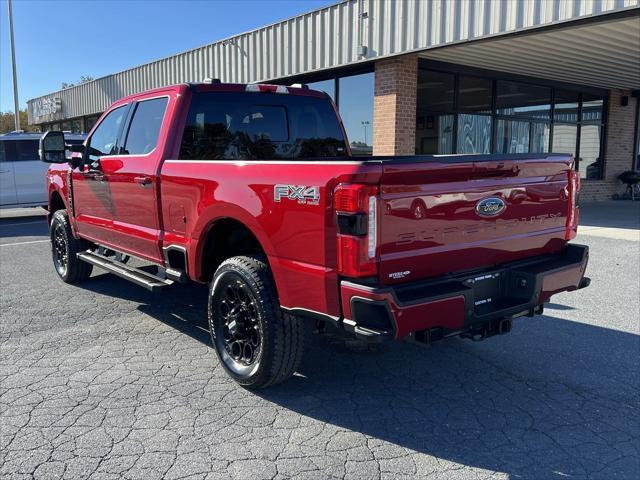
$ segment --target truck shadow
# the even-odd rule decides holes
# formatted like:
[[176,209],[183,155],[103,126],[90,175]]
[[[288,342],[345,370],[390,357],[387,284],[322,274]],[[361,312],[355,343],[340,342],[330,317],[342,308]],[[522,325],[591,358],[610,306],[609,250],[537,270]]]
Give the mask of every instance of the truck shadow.
[[127,281],[110,274],[100,272],[94,273],[90,281],[76,285],[94,293],[96,293],[139,303],[138,310],[189,336],[202,343],[211,346],[207,317],[207,304],[208,286],[194,283],[172,285],[170,295],[162,292],[154,293],[148,291],[141,287],[133,286]]
[[[378,459],[391,462],[408,462],[409,473],[416,465],[409,455],[423,453],[454,464],[507,473],[511,479],[569,478],[634,478],[640,466],[638,435],[640,430],[639,363],[640,336],[548,316],[517,320],[511,334],[478,343],[453,338],[426,348],[396,342],[373,349],[356,348],[345,343],[310,334],[303,363],[297,375],[282,385],[253,393],[269,401],[327,426],[318,429],[318,435],[328,428],[334,439],[346,435],[336,448],[342,449],[363,446],[372,450]],[[210,346],[206,314],[206,285],[173,285],[171,295],[153,294],[109,275],[98,275],[82,286],[94,292],[139,302],[138,310]],[[358,432],[364,435],[349,436],[349,432]],[[436,467],[425,464],[420,469]]]
[[478,343],[457,339],[447,340],[428,349],[406,344],[390,344],[378,352],[358,353],[329,346],[324,341],[312,340],[299,375],[281,386],[256,393],[265,399],[342,430],[360,432],[368,437],[396,444],[397,449],[380,448],[380,457],[399,460],[415,451],[461,465],[508,473],[511,479],[532,479],[588,476],[592,478],[634,478],[640,467],[640,443],[636,434],[640,429],[640,400],[637,395],[640,379],[638,368],[639,336],[573,322],[555,317],[543,316],[516,321],[512,334]]

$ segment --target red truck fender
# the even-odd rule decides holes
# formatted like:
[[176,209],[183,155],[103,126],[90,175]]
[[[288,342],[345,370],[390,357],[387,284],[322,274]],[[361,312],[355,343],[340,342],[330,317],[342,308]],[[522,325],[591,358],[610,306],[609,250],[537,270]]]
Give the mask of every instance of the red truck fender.
[[200,214],[193,229],[191,234],[190,245],[188,249],[189,257],[189,271],[193,272],[190,276],[196,280],[202,280],[203,276],[204,258],[204,250],[210,233],[218,221],[225,219],[234,220],[243,226],[253,235],[268,258],[274,256],[274,248],[268,236],[258,221],[256,215],[251,213],[238,205],[226,202],[218,202],[215,204],[208,206],[206,210]]
[[[47,220],[49,225],[51,223],[51,219],[55,211],[62,209],[69,211],[69,205],[67,181],[67,176],[68,172],[65,164],[64,169],[58,168],[58,164],[53,167],[50,167],[47,176],[48,200],[49,198]],[[75,236],[75,220],[70,211],[69,213],[73,232]]]

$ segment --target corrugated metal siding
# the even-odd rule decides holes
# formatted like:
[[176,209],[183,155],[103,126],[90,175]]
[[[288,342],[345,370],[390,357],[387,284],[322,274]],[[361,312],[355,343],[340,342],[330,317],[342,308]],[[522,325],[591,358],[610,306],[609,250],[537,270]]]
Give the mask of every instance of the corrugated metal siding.
[[[226,82],[251,82],[271,80],[417,50],[422,50],[516,31],[640,6],[639,0],[347,0],[327,7],[221,41],[28,101],[30,124],[34,102],[44,98],[61,97],[63,107],[62,118],[71,118],[104,111],[114,100],[126,95],[169,84],[200,81],[207,77],[214,77]],[[368,49],[367,56],[358,57],[359,38]],[[361,19],[360,13],[367,13],[367,18]]]

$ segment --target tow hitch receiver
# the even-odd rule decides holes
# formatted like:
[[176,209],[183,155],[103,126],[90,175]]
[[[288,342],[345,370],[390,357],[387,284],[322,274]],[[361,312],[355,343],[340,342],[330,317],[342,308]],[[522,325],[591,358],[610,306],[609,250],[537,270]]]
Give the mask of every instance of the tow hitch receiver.
[[460,337],[469,339],[473,341],[481,341],[492,336],[506,334],[510,332],[512,327],[512,319],[508,318],[492,321],[479,328],[472,328],[469,330],[462,333]]
[[503,335],[509,333],[512,327],[512,318],[503,318],[505,319],[495,320],[483,325],[461,332],[454,332],[446,333],[440,328],[436,328],[412,332],[406,340],[410,342],[428,346],[434,342],[449,337],[459,335],[460,337],[469,339],[473,341],[481,341],[487,338],[497,335]]

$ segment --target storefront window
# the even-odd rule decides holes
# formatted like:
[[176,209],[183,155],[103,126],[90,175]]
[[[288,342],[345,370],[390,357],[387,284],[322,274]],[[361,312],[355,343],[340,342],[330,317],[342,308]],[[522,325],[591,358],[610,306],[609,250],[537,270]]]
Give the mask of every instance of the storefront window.
[[583,96],[582,107],[582,111],[581,122],[602,122],[603,115],[602,114],[604,101],[603,98],[585,94]]
[[85,132],[88,134],[98,120],[100,116],[101,115],[92,115],[94,116],[85,117]]
[[[500,153],[567,153],[575,156],[577,168],[585,179],[602,179],[603,165],[601,150],[604,115],[606,98],[595,94],[534,84],[423,69],[419,69],[418,79],[416,127],[416,154],[439,154],[452,153],[465,154]],[[640,146],[637,154],[640,162]]]
[[[457,136],[457,153],[472,154],[491,153],[492,119],[491,115],[481,115],[461,112],[458,116],[456,138]],[[492,99],[493,83],[490,79],[468,76],[460,76],[459,81],[457,106],[460,111],[490,114],[492,110]]]
[[457,144],[457,153],[471,154],[482,153],[491,153],[491,126],[492,120],[491,116],[486,115],[458,114]]
[[455,76],[452,74],[423,70],[419,70],[418,74],[417,109],[417,113],[430,112],[447,112],[452,110],[454,106],[454,94]]
[[566,153],[574,155],[576,154],[577,133],[578,129],[577,125],[563,124],[559,124],[555,123],[553,131],[553,139],[552,152],[561,153]]
[[416,134],[417,144],[416,149],[419,153],[432,154],[450,154],[454,153],[453,144],[453,131],[454,115],[445,115],[430,114],[418,117]]
[[496,133],[496,153],[529,153],[529,139],[530,123],[522,121],[498,119]]
[[549,151],[550,125],[547,123],[542,123],[532,122],[531,127],[531,153],[546,153]]
[[600,155],[601,135],[601,125],[587,124],[581,126],[580,136],[579,153],[578,166],[581,178],[590,179],[597,179],[601,178],[602,164]]
[[77,133],[81,133],[81,124],[80,119],[75,119],[71,120],[65,121],[60,124],[61,129],[66,132]]
[[487,113],[491,113],[492,109],[492,80],[483,78],[465,76],[461,76],[459,81],[458,105],[460,110]]
[[374,88],[374,73],[367,73],[353,76],[339,78],[339,109],[347,134],[354,155],[372,155],[373,147],[373,110]]
[[637,99],[636,112],[637,110],[636,127],[636,131],[635,152],[634,165],[636,169],[640,170],[640,96]]
[[577,92],[556,89],[555,93],[554,116],[554,120],[560,122],[578,122],[579,104],[579,93]]
[[516,82],[504,81],[497,81],[497,93],[496,97],[497,113],[501,115],[529,117],[542,119],[546,119],[550,117],[551,94],[550,88]]

